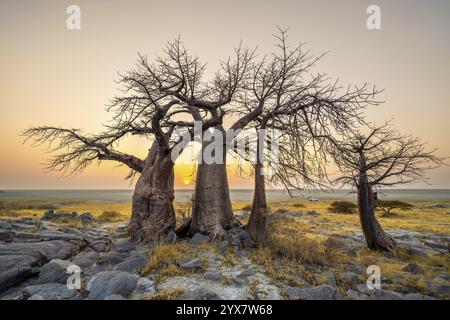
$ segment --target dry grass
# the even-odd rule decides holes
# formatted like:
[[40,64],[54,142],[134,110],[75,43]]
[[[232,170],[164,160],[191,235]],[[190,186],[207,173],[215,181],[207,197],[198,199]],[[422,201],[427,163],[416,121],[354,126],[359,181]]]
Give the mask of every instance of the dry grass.
[[161,244],[155,247],[152,253],[151,258],[147,265],[142,269],[141,274],[146,275],[152,271],[159,270],[162,268],[174,263],[178,260],[183,258],[190,257],[193,253],[193,248],[185,244],[179,243],[175,244]]
[[[177,264],[177,260],[185,258],[195,258],[196,256],[201,250],[196,251],[193,247],[183,243],[177,243],[173,244],[160,244],[156,246],[151,254],[151,258],[147,265],[141,270],[141,275],[147,275],[153,272],[156,276],[156,281],[160,282],[169,277],[180,276],[195,272],[181,269]],[[207,261],[204,259],[200,259],[202,266],[199,271],[204,271],[207,266]]]
[[122,214],[119,212],[115,210],[106,210],[108,211],[103,211],[99,216],[98,214],[97,219],[102,222],[114,222],[123,220]]
[[150,298],[152,300],[176,300],[176,298],[180,295],[184,293],[184,289],[179,288],[175,288],[175,289],[166,290],[162,290],[158,292],[158,294]]

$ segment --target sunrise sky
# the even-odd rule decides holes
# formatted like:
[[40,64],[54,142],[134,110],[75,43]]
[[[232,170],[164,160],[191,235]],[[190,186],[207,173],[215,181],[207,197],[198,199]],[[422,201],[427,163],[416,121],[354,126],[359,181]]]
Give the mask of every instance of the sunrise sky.
[[[117,72],[129,70],[134,65],[138,52],[152,56],[159,53],[165,42],[181,35],[186,46],[208,64],[208,71],[213,72],[219,58],[226,58],[241,40],[250,47],[258,47],[261,53],[271,52],[276,25],[290,28],[289,38],[292,43],[305,42],[314,54],[330,51],[317,66],[317,70],[339,78],[344,84],[369,82],[386,89],[381,98],[387,103],[367,111],[367,117],[379,123],[387,119],[393,119],[395,124],[402,132],[417,135],[434,147],[439,147],[438,155],[450,156],[450,87],[450,0],[419,1],[409,0],[385,1],[377,0],[331,1],[219,1],[203,0],[191,1],[59,0],[1,0],[0,8],[0,189],[29,188],[130,188],[130,182],[124,180],[128,170],[113,163],[107,163],[89,168],[83,174],[73,178],[60,178],[58,173],[45,173],[42,165],[48,155],[41,149],[23,145],[19,132],[28,127],[45,124],[81,128],[89,132],[99,131],[110,115],[104,109],[105,104],[117,93]],[[446,166],[430,173],[431,185],[417,184],[409,187],[450,188],[450,167]],[[66,27],[66,7],[75,3],[81,7],[81,30],[70,31]],[[371,31],[366,28],[366,9],[372,3],[381,7],[381,30]],[[176,187],[192,188],[191,165],[177,165],[176,170]],[[129,139],[122,150],[143,157],[149,145],[144,139]],[[250,188],[253,181],[235,177],[235,167],[229,166],[231,188]]]

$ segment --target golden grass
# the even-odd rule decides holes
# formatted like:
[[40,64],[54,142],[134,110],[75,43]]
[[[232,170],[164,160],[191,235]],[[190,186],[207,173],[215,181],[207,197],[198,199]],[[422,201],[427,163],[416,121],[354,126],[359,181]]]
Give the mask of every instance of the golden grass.
[[177,297],[183,293],[184,293],[185,290],[180,288],[174,288],[176,289],[163,290],[159,291],[158,294],[150,298],[150,300],[176,300]]
[[[0,216],[12,218],[27,217],[40,217],[49,208],[54,208],[58,211],[65,212],[91,212],[95,218],[99,219],[105,211],[114,211],[120,214],[114,217],[114,221],[127,221],[131,215],[131,202],[118,202],[104,203],[80,201],[45,200],[2,200],[0,204]],[[450,205],[450,201],[406,201],[414,206],[411,210],[396,210],[394,216],[383,217],[380,210],[378,214],[379,221],[384,228],[399,228],[421,232],[432,232],[444,234],[450,234],[450,209],[432,207],[439,203]],[[305,200],[293,200],[291,201],[273,201],[269,203],[271,211],[303,212],[313,210],[322,213],[316,219],[320,220],[320,224],[306,223],[309,227],[317,229],[324,228],[332,234],[341,234],[361,229],[358,214],[340,214],[331,212],[329,206],[334,201],[328,200],[313,202]],[[174,201],[175,210],[179,216],[186,216],[189,207],[188,203]],[[233,202],[233,210],[249,209],[250,202]]]
[[154,248],[152,253],[151,258],[147,265],[142,269],[141,274],[145,275],[153,270],[157,270],[167,266],[174,263],[179,259],[188,257],[192,255],[193,251],[192,247],[185,244],[179,243],[173,244],[160,244]]

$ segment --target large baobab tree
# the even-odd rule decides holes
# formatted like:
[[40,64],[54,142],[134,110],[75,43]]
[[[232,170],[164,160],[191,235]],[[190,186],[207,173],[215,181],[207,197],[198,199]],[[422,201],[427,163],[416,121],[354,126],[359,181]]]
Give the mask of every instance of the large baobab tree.
[[[113,120],[102,134],[90,135],[83,134],[80,130],[45,126],[32,128],[22,132],[25,137],[34,141],[34,145],[48,144],[55,156],[49,160],[48,169],[78,174],[93,162],[111,160],[127,165],[131,170],[130,177],[139,174],[133,196],[132,207],[132,214],[129,226],[129,232],[132,238],[141,241],[158,240],[175,227],[173,173],[173,167],[176,159],[189,142],[172,133],[178,129],[183,129],[192,140],[196,134],[193,120],[201,123],[201,133],[211,127],[224,132],[222,122],[224,115],[223,107],[231,101],[234,94],[241,89],[254,53],[240,46],[235,51],[235,57],[222,62],[210,83],[202,80],[205,67],[198,58],[189,54],[179,39],[168,43],[163,53],[151,64],[146,57],[140,55],[136,68],[120,76],[119,82],[122,86],[122,94],[114,98],[107,109],[113,113]],[[225,229],[230,228],[233,222],[233,216],[226,173],[225,157],[223,162],[216,164],[202,163],[198,166],[194,208],[189,233],[202,232],[214,237],[223,235]],[[149,151],[146,159],[140,159],[133,155],[125,154],[114,149],[126,135],[143,135],[149,138]],[[202,144],[202,152],[208,145],[207,141]]]
[[434,150],[428,151],[425,145],[418,138],[399,134],[390,124],[390,122],[378,127],[369,126],[365,133],[360,131],[350,132],[344,136],[343,141],[335,145],[334,154],[335,161],[343,175],[338,180],[345,184],[355,186],[357,193],[359,215],[362,228],[369,249],[374,250],[392,252],[396,247],[395,241],[382,228],[375,215],[375,210],[377,206],[377,194],[376,189],[426,180],[424,175],[427,170],[438,167],[443,163],[443,159],[435,155]]
[[[254,241],[263,242],[266,236],[266,222],[267,204],[264,187],[268,183],[283,187],[288,191],[308,187],[321,187],[327,179],[327,141],[316,137],[341,133],[364,120],[360,113],[366,106],[379,104],[375,99],[379,91],[366,85],[359,87],[348,87],[345,91],[335,82],[330,84],[326,74],[313,74],[311,70],[322,56],[315,57],[301,46],[290,47],[287,43],[287,32],[279,29],[275,51],[270,57],[265,59],[254,68],[246,95],[242,97],[240,112],[246,115],[241,119],[249,119],[257,134],[257,156],[254,165],[255,188],[251,213],[247,228]],[[267,166],[273,166],[271,175],[266,180],[263,159],[268,160]],[[278,130],[279,135],[264,134],[264,132]],[[264,148],[265,144],[272,147],[276,143],[276,148]]]
[[[234,221],[226,169],[226,153],[227,147],[226,132],[223,126],[223,119],[226,114],[230,114],[226,106],[232,102],[235,96],[243,90],[251,67],[251,62],[254,57],[254,52],[240,45],[234,50],[234,56],[220,62],[219,67],[211,81],[203,81],[203,74],[206,66],[196,57],[191,56],[178,40],[171,44],[165,64],[170,70],[170,74],[176,74],[172,85],[159,86],[160,92],[178,100],[185,105],[184,110],[189,112],[194,121],[201,123],[204,129],[214,123],[215,138],[207,139],[202,139],[199,162],[196,172],[196,180],[192,218],[179,230],[179,234],[187,233],[191,235],[197,232],[206,234],[213,238],[220,238],[224,236],[226,229],[233,227]],[[222,155],[214,155],[216,160],[220,157],[219,161],[211,163],[204,158],[205,152],[209,148],[222,150]],[[248,122],[243,121],[242,126]],[[151,70],[151,66],[146,69]]]

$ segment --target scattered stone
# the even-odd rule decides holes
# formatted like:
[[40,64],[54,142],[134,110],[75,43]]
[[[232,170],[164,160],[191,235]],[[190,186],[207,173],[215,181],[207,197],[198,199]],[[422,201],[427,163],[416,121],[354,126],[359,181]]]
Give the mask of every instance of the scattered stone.
[[197,270],[202,268],[202,265],[199,259],[179,259],[181,260],[177,260],[177,264],[181,269],[189,271]]
[[357,274],[365,274],[367,269],[365,265],[358,263],[354,263],[349,266],[349,271],[351,271]]
[[119,239],[118,241],[113,244],[113,249],[119,252],[128,252],[132,250],[136,247],[136,243],[128,239]]
[[87,212],[80,214],[80,218],[83,224],[84,222],[85,224],[94,222],[95,220],[92,214],[93,213]]
[[43,215],[42,220],[52,220],[55,214],[55,213],[54,209],[50,209],[46,211]]
[[450,275],[446,274],[441,274],[443,275],[439,275],[436,277],[444,280],[449,281],[450,281]]
[[117,264],[113,267],[113,270],[130,272],[131,273],[137,273],[148,263],[149,259],[147,256],[143,255],[134,255],[127,258],[122,262]]
[[359,300],[363,299],[367,297],[366,295],[360,293],[360,292],[353,290],[347,290],[346,293],[349,298],[353,300]]
[[138,280],[138,276],[126,272],[116,271],[105,271],[99,273],[91,278],[88,283],[86,288],[89,292],[89,299],[96,300],[102,300],[111,295],[115,294],[119,294],[124,297],[128,297],[131,292],[136,288]]
[[35,295],[39,295],[44,300],[77,300],[82,299],[80,295],[76,290],[70,289],[65,284],[55,283],[47,283],[45,284],[41,284],[29,286],[24,288],[22,292],[25,298],[30,297]]
[[110,295],[104,298],[104,300],[126,300],[122,295],[118,294],[113,294],[111,295]]
[[250,234],[246,231],[245,230],[241,232],[240,236],[240,240],[244,248],[248,249],[253,248],[257,247],[256,246],[255,242],[251,239]]
[[191,240],[192,244],[197,245],[201,244],[201,243],[209,241],[209,236],[205,235],[201,233],[195,233]]
[[429,284],[428,288],[432,293],[440,295],[450,295],[450,285],[448,284],[443,283],[435,281],[433,281]]
[[35,222],[35,226],[37,231],[42,231],[46,229],[43,222],[39,220],[36,220]]
[[12,231],[4,230],[0,230],[0,241],[9,242],[11,242],[14,238],[14,233]]
[[175,232],[174,231],[170,231],[165,238],[165,242],[169,244],[174,244],[177,240],[177,236]]
[[430,296],[421,294],[419,293],[409,293],[404,296],[404,299],[409,300],[436,300],[436,299]]
[[127,224],[123,224],[118,226],[117,226],[115,230],[115,232],[120,234],[127,233],[128,229],[128,225]]
[[221,272],[217,272],[212,271],[208,272],[205,272],[203,276],[204,279],[217,282],[222,282],[224,278],[222,273]]
[[359,278],[357,274],[353,272],[343,272],[337,274],[339,279],[344,282],[351,283],[355,283],[359,281]]
[[369,291],[370,299],[373,300],[402,300],[404,299],[402,295],[399,293],[392,291],[385,290],[381,289],[374,289],[376,290],[371,290]]
[[115,265],[123,261],[127,258],[127,255],[124,253],[117,252],[113,251],[111,251],[107,253],[98,260],[98,264],[102,265],[106,264],[111,265]]
[[0,229],[9,230],[11,230],[12,229],[12,225],[9,223],[4,221],[0,221]]
[[72,256],[74,252],[78,251],[81,248],[82,242],[74,241],[52,240],[53,241],[33,242],[15,242],[4,244],[0,244],[0,256],[12,255],[16,255],[19,253],[24,256],[30,256],[36,258],[40,263],[44,263],[53,259],[65,259]]
[[33,275],[33,271],[31,267],[27,265],[17,265],[5,271],[0,273],[0,292],[1,292],[15,285],[24,281]]
[[221,300],[219,296],[215,293],[207,289],[202,287],[203,288],[199,288],[192,290],[188,290],[183,293],[177,297],[177,300]]
[[285,286],[285,292],[291,297],[303,300],[334,300],[339,299],[339,295],[335,287],[328,285],[321,285],[316,287],[304,288],[300,288]]
[[105,252],[109,246],[109,241],[101,240],[97,241],[96,241],[91,244],[90,247],[95,250],[95,251],[100,253],[101,252]]
[[[337,284],[336,278],[334,273],[330,272],[328,272],[324,274],[324,276],[326,279],[326,284],[333,285],[331,286],[336,286]],[[302,277],[301,280],[305,281]]]
[[409,272],[416,274],[424,274],[425,272],[425,270],[420,265],[413,263],[408,263],[402,270],[402,271]]
[[70,275],[67,271],[68,267],[74,264],[67,260],[53,259],[43,267],[38,282],[41,283],[47,283],[51,282],[58,283],[66,283],[67,279]]
[[407,251],[411,256],[423,258],[428,260],[429,258],[428,254],[421,250],[414,248],[408,248]]
[[149,279],[144,277],[140,277],[137,284],[136,291],[141,294],[146,295],[156,295],[155,282]]
[[94,250],[90,248],[87,248],[75,256],[72,260],[73,264],[75,264],[82,268],[86,268],[91,266],[96,262],[100,255],[99,253]]
[[310,210],[312,211],[308,211],[304,213],[305,215],[310,216],[316,216],[320,215],[320,213],[314,210]]
[[228,247],[228,243],[229,244],[227,240],[225,240],[221,242],[219,247],[221,255],[225,255]]

